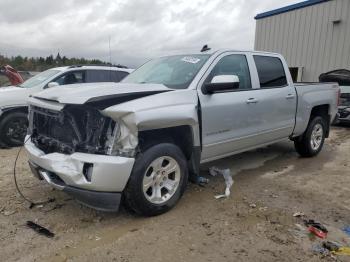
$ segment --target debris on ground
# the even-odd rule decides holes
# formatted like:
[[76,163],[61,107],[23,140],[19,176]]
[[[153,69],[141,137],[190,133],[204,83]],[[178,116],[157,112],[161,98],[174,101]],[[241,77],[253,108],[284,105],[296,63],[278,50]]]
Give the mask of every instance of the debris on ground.
[[338,259],[333,256],[336,255],[350,255],[350,247],[341,247],[341,245],[335,242],[330,241],[326,241],[321,244],[323,245],[317,244],[312,245],[312,249],[314,253],[319,254],[320,254],[324,257],[328,256],[334,259],[334,260],[338,261]]
[[27,221],[26,225],[30,228],[34,230],[36,232],[49,238],[53,238],[54,237],[54,233],[53,233],[49,230],[42,226],[35,223],[31,221]]
[[306,215],[302,212],[295,212],[293,215],[293,217],[302,217]]
[[316,254],[320,254],[324,256],[328,256],[330,253],[330,251],[322,246],[323,245],[317,244],[313,244],[311,248],[314,253]]
[[325,232],[313,226],[309,226],[308,229],[310,233],[312,233],[318,237],[324,239],[327,237],[327,232]]
[[218,199],[222,198],[226,198],[230,196],[230,189],[232,186],[234,182],[231,175],[230,169],[220,169],[216,167],[212,167],[210,168],[209,169],[209,174],[213,176],[222,175],[224,178],[226,186],[225,191],[225,193],[220,195],[216,195],[215,198]]
[[322,246],[330,251],[335,251],[340,250],[338,249],[342,246],[341,245],[335,242],[330,241],[326,241],[322,243]]
[[201,176],[198,176],[197,179],[197,184],[200,185],[208,184],[209,183],[209,179]]
[[349,237],[350,235],[350,226],[347,226],[343,228],[343,232],[345,232]]
[[323,239],[327,237],[328,229],[320,223],[315,221],[311,219],[309,220],[304,220],[304,224],[308,227],[308,231],[317,236],[318,237]]
[[333,251],[332,254],[339,255],[346,255],[350,256],[350,247],[340,247],[337,251]]

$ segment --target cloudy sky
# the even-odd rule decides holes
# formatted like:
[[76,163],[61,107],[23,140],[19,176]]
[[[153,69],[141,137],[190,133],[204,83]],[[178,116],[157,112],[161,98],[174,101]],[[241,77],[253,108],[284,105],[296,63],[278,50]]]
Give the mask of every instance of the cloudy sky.
[[124,64],[135,67],[147,59],[161,55],[199,50],[203,44],[208,44],[213,48],[253,49],[255,25],[254,16],[258,13],[299,2],[295,0],[114,0],[62,0],[58,1],[38,0],[0,0],[0,54],[10,55],[39,56],[46,56],[52,53],[56,54],[58,50],[62,55],[79,57],[96,58],[109,61],[109,38],[110,36],[112,62]]

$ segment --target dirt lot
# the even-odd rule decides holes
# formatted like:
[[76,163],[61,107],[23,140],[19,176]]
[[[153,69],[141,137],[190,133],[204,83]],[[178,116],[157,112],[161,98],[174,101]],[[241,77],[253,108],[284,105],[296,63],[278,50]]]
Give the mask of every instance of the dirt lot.
[[[20,184],[25,194],[32,199],[46,199],[53,196],[57,201],[31,210],[15,191],[12,175],[13,162],[17,149],[0,150],[0,247],[1,261],[182,261],[320,261],[350,261],[350,256],[324,257],[313,253],[312,246],[322,242],[309,236],[303,227],[301,219],[293,217],[293,213],[297,211],[304,212],[308,217],[322,222],[329,230],[328,238],[350,247],[350,237],[340,230],[346,225],[350,225],[350,127],[337,127],[332,130],[331,136],[318,158],[304,159],[298,157],[290,141],[224,159],[210,164],[223,168],[230,168],[235,177],[231,198],[216,200],[213,196],[224,191],[224,182],[222,177],[210,178],[210,182],[205,188],[190,184],[184,196],[175,209],[161,216],[150,218],[136,217],[123,210],[116,214],[101,213],[82,206],[65,195],[32,177],[26,162],[26,155],[22,153],[18,169]],[[52,230],[57,235],[51,239],[40,235],[25,226],[26,220],[32,220]],[[202,166],[202,176],[208,176],[207,166]]]

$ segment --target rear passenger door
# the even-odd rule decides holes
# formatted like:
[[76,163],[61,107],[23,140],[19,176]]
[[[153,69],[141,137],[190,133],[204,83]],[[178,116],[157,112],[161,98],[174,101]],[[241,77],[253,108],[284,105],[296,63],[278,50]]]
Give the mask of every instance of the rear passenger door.
[[294,128],[296,111],[297,95],[291,79],[285,70],[287,66],[278,55],[263,55],[253,55],[259,81],[260,93],[257,98],[258,99],[257,106],[261,118],[260,127],[261,138],[267,143],[280,139],[288,137],[292,132]]

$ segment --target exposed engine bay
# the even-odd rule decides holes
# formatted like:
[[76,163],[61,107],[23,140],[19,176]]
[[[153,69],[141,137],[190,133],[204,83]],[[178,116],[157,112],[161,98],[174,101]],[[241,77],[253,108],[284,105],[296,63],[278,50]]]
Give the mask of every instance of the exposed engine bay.
[[118,126],[115,121],[108,117],[104,116],[95,108],[84,105],[67,105],[60,111],[56,111],[35,106],[31,106],[29,115],[31,124],[29,128],[31,135],[31,141],[40,149],[47,154],[55,152],[67,154],[71,154],[77,152],[96,154],[109,154],[109,146],[114,134],[118,131]]

